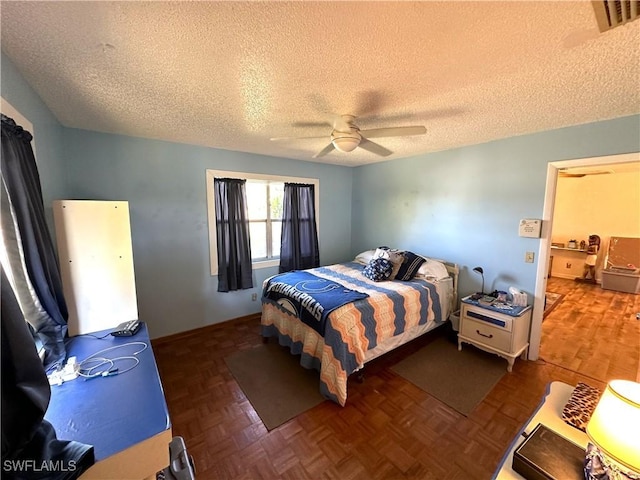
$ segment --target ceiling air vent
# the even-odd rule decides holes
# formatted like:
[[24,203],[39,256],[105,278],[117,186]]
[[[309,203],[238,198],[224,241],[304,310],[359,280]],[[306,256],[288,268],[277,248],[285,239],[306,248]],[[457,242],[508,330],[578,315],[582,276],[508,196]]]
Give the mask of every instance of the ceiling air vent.
[[631,21],[638,19],[640,11],[640,0],[594,0],[592,3],[600,31],[603,32],[607,31]]

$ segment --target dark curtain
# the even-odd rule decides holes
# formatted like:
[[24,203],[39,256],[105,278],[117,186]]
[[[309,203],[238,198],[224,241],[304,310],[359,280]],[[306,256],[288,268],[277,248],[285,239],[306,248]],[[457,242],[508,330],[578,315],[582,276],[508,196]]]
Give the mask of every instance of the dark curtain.
[[[17,231],[19,235],[27,275],[39,303],[42,307],[44,313],[36,318],[27,318],[44,345],[46,366],[64,361],[66,354],[64,339],[67,335],[67,327],[68,313],[63,294],[61,278],[56,255],[50,233],[47,227],[39,176],[31,144],[32,137],[30,133],[17,126],[13,120],[2,114],[2,157],[1,161],[3,186],[6,190]],[[3,216],[7,213],[3,205]]]
[[299,270],[318,267],[320,265],[315,210],[314,184],[305,184],[285,183],[284,190],[282,228],[280,259],[279,273],[295,270]]
[[218,265],[218,292],[225,292],[242,289],[248,289],[253,287],[248,213],[245,186],[246,180],[226,178],[214,178]]
[[42,364],[38,355],[29,329],[2,268],[0,281],[1,287],[1,367],[2,371],[1,384],[2,407],[1,411],[2,447],[2,478],[23,479],[70,479],[79,477],[81,473],[94,463],[93,447],[73,441],[62,441],[56,439],[55,429],[44,418],[50,399],[50,387]]

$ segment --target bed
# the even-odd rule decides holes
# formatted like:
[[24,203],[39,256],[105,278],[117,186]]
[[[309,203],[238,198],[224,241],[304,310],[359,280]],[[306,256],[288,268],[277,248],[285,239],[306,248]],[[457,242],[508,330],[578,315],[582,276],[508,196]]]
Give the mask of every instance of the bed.
[[[300,355],[300,364],[306,368],[314,368],[320,372],[320,392],[327,398],[344,407],[347,399],[347,378],[370,361],[444,324],[457,305],[458,265],[425,257],[425,262],[410,280],[393,280],[375,281],[365,276],[365,270],[372,262],[376,249],[359,254],[354,261],[307,270],[276,275],[266,280],[263,285],[261,331],[263,338],[276,337],[280,345],[287,346],[293,355]],[[316,291],[324,290],[324,299],[319,295],[310,300],[294,286],[309,285],[322,288],[309,289]],[[351,294],[344,304],[334,301],[333,292]],[[309,306],[306,316],[293,305],[297,302]],[[317,310],[322,310],[323,319]]]

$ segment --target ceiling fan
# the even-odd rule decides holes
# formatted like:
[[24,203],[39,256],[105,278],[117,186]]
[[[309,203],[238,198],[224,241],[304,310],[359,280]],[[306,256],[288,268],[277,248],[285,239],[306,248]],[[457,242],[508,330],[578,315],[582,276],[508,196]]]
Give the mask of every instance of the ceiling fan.
[[[334,120],[333,126],[327,122],[327,125],[333,127],[330,137],[330,143],[319,152],[312,157],[316,158],[324,156],[336,149],[342,152],[350,152],[359,147],[378,155],[386,157],[394,152],[370,140],[371,138],[392,137],[419,135],[427,133],[425,126],[411,126],[380,128],[376,129],[362,130],[355,124],[356,117],[352,115],[342,115]],[[287,137],[271,138],[272,141],[284,141],[296,139],[311,139],[326,138],[326,136],[316,137]]]

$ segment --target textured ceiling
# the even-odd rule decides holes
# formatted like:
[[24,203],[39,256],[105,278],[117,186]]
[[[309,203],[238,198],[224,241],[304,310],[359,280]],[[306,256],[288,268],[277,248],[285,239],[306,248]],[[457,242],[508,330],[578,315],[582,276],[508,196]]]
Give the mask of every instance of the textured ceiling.
[[[317,161],[353,166],[490,141],[496,139],[640,113],[640,20],[600,34],[590,1],[437,2],[1,2],[1,44],[3,50],[64,126],[311,161],[328,142],[334,115],[354,114],[361,129],[424,124],[426,135],[374,140],[395,153],[385,159],[359,148],[350,154],[334,151]],[[270,137],[325,136],[325,138],[271,142]]]

